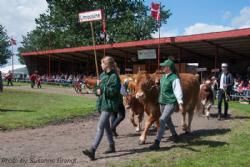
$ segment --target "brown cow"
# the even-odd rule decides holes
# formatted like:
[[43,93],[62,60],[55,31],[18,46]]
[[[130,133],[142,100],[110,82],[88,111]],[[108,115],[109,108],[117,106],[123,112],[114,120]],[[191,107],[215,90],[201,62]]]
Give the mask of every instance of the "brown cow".
[[93,89],[96,85],[97,81],[97,79],[95,78],[86,77],[83,82],[85,86],[89,89]]
[[159,88],[155,83],[155,79],[153,76],[152,78],[150,74],[143,73],[139,73],[137,76],[136,81],[137,85],[136,90],[136,98],[137,98],[143,103],[144,107],[144,111],[145,111],[147,115],[147,120],[146,118],[144,129],[139,139],[139,144],[144,144],[146,140],[146,135],[147,137],[148,130],[155,121],[156,123],[158,130],[160,126],[159,122],[159,118],[161,114],[160,111],[160,107],[158,103],[159,89]]
[[[144,115],[144,108],[143,104],[140,103],[138,99],[135,98],[135,95],[131,94],[127,94],[129,95],[123,96],[123,103],[125,107],[125,109],[129,111],[130,115],[130,120],[134,127],[136,127],[136,132],[142,131],[141,130],[141,125]],[[136,117],[136,121],[135,119]]]
[[[88,88],[89,89],[94,89],[94,86],[95,88],[97,82],[97,78],[95,77],[86,77],[83,82],[84,83],[84,87]],[[125,83],[124,82],[135,80],[133,78],[133,76],[129,75],[120,75],[121,83]]]
[[[159,106],[158,102],[159,90],[159,86],[155,83],[160,80],[161,73],[157,73],[152,75],[146,74],[142,74],[138,75],[137,82],[137,90],[136,97],[143,101],[145,110],[148,115],[148,119],[145,123],[145,128],[139,139],[141,144],[145,143],[146,138],[148,129],[156,120],[157,127],[159,128],[160,109]],[[181,84],[183,92],[183,99],[184,103],[183,106],[184,110],[183,113],[181,113],[183,117],[182,122],[182,126],[183,130],[187,133],[189,133],[191,129],[191,124],[193,117],[195,107],[198,106],[199,98],[199,83],[198,78],[191,74],[183,73],[184,74],[180,74],[180,76]],[[186,122],[186,113],[188,113],[188,125]],[[176,108],[176,111],[178,111],[178,108]]]

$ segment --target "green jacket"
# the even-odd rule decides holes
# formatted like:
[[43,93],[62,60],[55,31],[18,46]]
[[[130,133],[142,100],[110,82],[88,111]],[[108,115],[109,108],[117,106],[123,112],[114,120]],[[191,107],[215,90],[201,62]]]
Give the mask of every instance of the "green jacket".
[[100,75],[100,79],[101,81],[99,85],[95,89],[95,94],[96,92],[96,90],[100,88],[101,90],[101,95],[97,95],[98,97],[96,104],[97,111],[99,112],[103,111],[112,112],[116,112],[119,104],[121,103],[120,92],[121,85],[119,76],[113,70],[108,73],[104,72]]
[[176,74],[172,73],[171,74],[167,75],[169,76],[163,75],[160,81],[160,90],[159,103],[162,104],[172,104],[177,103],[177,100],[174,94],[172,86],[173,81],[179,77]]

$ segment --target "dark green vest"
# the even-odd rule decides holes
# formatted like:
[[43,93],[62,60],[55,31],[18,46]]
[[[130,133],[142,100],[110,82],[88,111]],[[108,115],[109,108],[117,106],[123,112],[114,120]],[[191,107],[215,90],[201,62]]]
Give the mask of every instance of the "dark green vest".
[[159,103],[162,104],[173,104],[177,102],[177,100],[174,94],[172,86],[173,81],[179,77],[176,74],[172,73],[167,76],[166,75],[162,76],[161,80],[160,81],[160,90]]
[[122,103],[122,98],[120,92],[120,86],[121,88],[120,80],[119,76],[112,70],[111,72],[107,73],[103,72],[100,76],[100,78],[101,82],[99,86],[95,88],[95,93],[98,88],[101,89],[102,94],[99,97],[98,95],[96,106],[98,111],[117,112],[118,105]]

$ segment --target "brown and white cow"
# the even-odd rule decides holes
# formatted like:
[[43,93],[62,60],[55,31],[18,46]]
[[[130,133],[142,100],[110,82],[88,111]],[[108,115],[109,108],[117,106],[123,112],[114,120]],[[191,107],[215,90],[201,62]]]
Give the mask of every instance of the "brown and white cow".
[[126,110],[127,111],[130,113],[130,120],[133,126],[136,127],[136,132],[138,132],[142,130],[141,126],[144,115],[144,107],[142,103],[137,99],[136,98],[134,94],[129,94],[125,96],[123,96],[123,103]]
[[212,82],[210,80],[206,80],[208,81],[205,81],[205,83],[200,85],[200,97],[202,113],[206,115],[205,116],[209,119],[210,115],[210,111],[211,107],[212,106],[214,102],[214,98],[213,91],[211,87]]
[[[161,74],[157,73],[152,75],[148,74],[138,74],[137,79],[137,91],[136,96],[139,100],[143,102],[145,111],[147,113],[148,117],[148,118],[145,123],[145,127],[144,130],[139,139],[139,141],[141,144],[145,143],[146,138],[149,127],[150,127],[155,121],[157,126],[159,129],[159,119],[161,114],[158,102],[159,90],[159,85],[155,84],[160,80]],[[191,74],[185,73],[181,73],[180,76],[181,84],[183,92],[183,100],[184,102],[183,107],[184,109],[182,113],[182,127],[185,132],[188,133],[191,131],[191,123],[193,118],[195,107],[197,107],[199,103],[199,89],[200,85],[197,77]],[[188,114],[188,123],[186,123],[186,114]],[[176,108],[176,111],[178,111],[178,108]]]

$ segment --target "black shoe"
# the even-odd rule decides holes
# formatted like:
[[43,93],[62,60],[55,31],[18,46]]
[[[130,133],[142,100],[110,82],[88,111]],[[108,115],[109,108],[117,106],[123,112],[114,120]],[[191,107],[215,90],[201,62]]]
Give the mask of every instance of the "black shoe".
[[114,137],[118,137],[119,136],[116,131],[117,130],[112,130],[112,133]]
[[87,149],[82,151],[83,154],[89,157],[91,161],[95,160],[95,153],[94,149],[90,148],[92,149]]
[[104,154],[108,154],[116,152],[115,148],[115,144],[111,144],[108,149],[104,152]]
[[173,135],[170,137],[169,138],[170,141],[177,142],[179,141],[179,137],[176,133],[175,135]]
[[160,142],[157,140],[155,140],[154,144],[150,145],[149,148],[151,150],[159,150],[160,148],[159,144],[160,146]]

